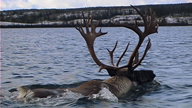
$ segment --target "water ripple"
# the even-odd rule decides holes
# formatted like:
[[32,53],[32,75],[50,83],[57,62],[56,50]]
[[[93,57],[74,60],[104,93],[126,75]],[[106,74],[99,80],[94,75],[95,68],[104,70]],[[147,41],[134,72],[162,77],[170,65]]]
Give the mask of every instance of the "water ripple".
[[[2,79],[1,88],[1,92],[3,96],[2,103],[2,107],[36,107],[37,104],[43,104],[43,102],[31,104],[21,104],[12,99],[12,96],[15,96],[14,92],[8,92],[10,88],[16,88],[16,86],[44,84],[45,85],[53,84],[53,86],[60,87],[73,87],[69,85],[72,84],[77,83],[77,85],[83,81],[86,81],[94,79],[101,79],[103,80],[109,78],[107,71],[103,70],[98,74],[99,67],[94,62],[90,56],[84,40],[74,28],[34,28],[32,29],[2,29],[1,33],[2,47],[1,55],[2,57],[1,73]],[[112,106],[117,107],[133,107],[138,108],[145,107],[149,108],[160,107],[176,107],[187,108],[192,106],[191,102],[192,94],[191,90],[192,86],[191,84],[192,80],[192,58],[191,54],[192,48],[192,26],[186,27],[159,27],[159,33],[150,36],[152,44],[152,46],[147,55],[144,61],[138,69],[153,69],[156,75],[156,80],[160,82],[161,86],[154,91],[142,95],[134,100],[128,100],[124,99],[116,103],[96,101],[86,102],[83,98],[76,102],[79,103],[85,103],[82,105],[74,104],[74,102],[69,99],[64,103],[60,102],[59,98],[54,101],[50,100],[45,102],[48,106],[50,102],[56,106],[71,107],[82,107],[87,106],[96,107],[94,106],[103,107],[108,107]],[[127,63],[128,58],[135,45],[137,40],[137,35],[125,28],[114,28],[103,28],[103,31],[109,31],[108,34],[97,39],[95,43],[95,51],[101,61],[107,64],[110,64],[110,59],[106,48],[112,49],[117,39],[119,41],[119,45],[117,47],[117,52],[114,53],[115,61],[124,49],[128,42],[130,42],[130,47],[125,57],[122,61],[121,64]],[[140,52],[143,52],[142,48]]]

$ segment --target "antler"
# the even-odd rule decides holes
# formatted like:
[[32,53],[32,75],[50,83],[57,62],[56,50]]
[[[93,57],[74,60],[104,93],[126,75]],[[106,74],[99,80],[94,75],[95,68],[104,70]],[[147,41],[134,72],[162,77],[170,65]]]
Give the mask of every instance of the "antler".
[[[114,76],[120,73],[121,74],[128,73],[126,74],[132,74],[133,70],[140,65],[140,64],[146,55],[147,51],[150,49],[151,45],[150,39],[149,38],[148,43],[144,52],[144,53],[140,60],[138,51],[142,44],[145,38],[149,35],[157,32],[158,26],[155,15],[155,12],[150,9],[149,8],[150,12],[149,14],[147,9],[144,16],[138,9],[133,6],[130,7],[134,8],[137,12],[142,18],[144,22],[144,28],[145,26],[144,32],[141,31],[137,24],[137,21],[135,21],[135,25],[134,26],[123,24],[114,24],[114,25],[122,27],[122,26],[132,30],[136,33],[137,33],[139,37],[139,41],[133,52],[130,57],[128,64],[124,66],[120,67],[118,67],[121,60],[125,54],[128,49],[129,43],[128,44],[124,51],[117,62],[116,65],[114,65],[113,60],[113,54],[117,46],[118,42],[117,41],[113,49],[114,50],[109,51],[111,50],[107,49],[109,53],[111,61],[111,64],[112,66],[107,65],[101,62],[96,55],[94,49],[94,42],[96,38],[101,36],[107,34],[107,32],[102,32],[100,28],[99,32],[96,32],[96,29],[101,22],[94,24],[93,20],[93,16],[90,15],[90,13],[88,13],[88,18],[86,19],[84,15],[84,13],[82,13],[83,18],[83,22],[85,27],[86,33],[84,30],[82,26],[79,22],[77,22],[78,26],[78,27],[75,28],[78,30],[85,40],[90,53],[93,59],[100,68],[99,72],[100,71],[105,68],[108,72],[110,76]],[[91,27],[91,30],[88,28]],[[131,72],[128,71],[131,69]],[[131,75],[127,75],[129,76]]]
[[[152,11],[151,8],[147,9],[146,8],[145,15],[142,14],[138,9],[131,5],[131,7],[135,9],[140,16],[142,17],[144,24],[144,32],[142,32],[142,31],[138,26],[136,19],[135,21],[135,25],[131,26],[133,25],[121,24],[115,24],[113,23],[114,25],[122,27],[125,27],[134,31],[139,37],[139,43],[138,41],[137,45],[134,50],[130,57],[128,64],[124,66],[131,67],[134,69],[141,63],[145,56],[148,50],[150,49],[151,45],[150,38],[147,45],[147,46],[143,55],[141,59],[139,61],[138,58],[139,56],[137,55],[139,54],[138,51],[142,44],[144,40],[147,36],[151,34],[159,32],[157,31],[158,29],[158,24],[156,19],[156,15],[154,11]],[[135,59],[135,61],[132,60]],[[150,9],[150,12],[147,11],[149,11]]]
[[[136,20],[135,26],[132,26],[126,25],[126,28],[128,28],[132,30],[137,33],[139,37],[139,41],[132,54],[129,60],[128,65],[129,66],[131,66],[133,62],[133,60],[136,55],[136,54],[138,51],[145,38],[149,35],[155,33],[157,33],[158,25],[156,18],[156,16],[155,12],[150,9],[152,8],[148,9],[150,10],[149,16],[150,15],[148,18],[148,10],[146,9],[145,15],[141,14],[141,13],[138,9],[133,6],[130,7],[133,7],[142,18],[144,22],[144,32],[142,32],[139,28],[137,24],[137,22]],[[134,70],[140,63],[141,63],[145,56],[148,50],[150,49],[151,45],[150,38],[147,45],[147,46],[144,53],[142,57],[136,64],[137,65],[132,66]]]
[[[99,22],[96,24],[94,24],[93,20],[93,16],[90,15],[90,13],[88,13],[88,18],[87,20],[84,16],[84,13],[82,13],[84,25],[85,25],[86,33],[84,30],[81,24],[80,25],[78,21],[77,23],[78,25],[79,26],[75,28],[81,33],[81,34],[85,40],[87,44],[87,46],[91,55],[93,59],[96,63],[99,67],[100,65],[100,70],[98,71],[101,71],[103,69],[117,69],[117,68],[113,66],[109,66],[101,62],[96,55],[94,49],[94,42],[97,37],[107,34],[107,32],[103,33],[100,28],[99,32],[96,32],[96,29],[101,22]],[[91,31],[90,32],[89,27],[91,27]]]

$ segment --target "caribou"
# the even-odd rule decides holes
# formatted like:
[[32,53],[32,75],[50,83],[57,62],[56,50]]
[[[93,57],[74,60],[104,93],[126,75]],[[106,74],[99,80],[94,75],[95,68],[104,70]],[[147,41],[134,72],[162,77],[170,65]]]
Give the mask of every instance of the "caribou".
[[82,23],[78,22],[77,21],[77,26],[76,28],[85,40],[87,47],[92,58],[99,67],[100,67],[99,72],[103,69],[107,70],[108,74],[112,77],[103,81],[94,80],[88,81],[75,88],[59,89],[43,89],[45,88],[32,89],[23,86],[19,87],[18,86],[18,91],[20,91],[20,96],[19,94],[18,98],[36,97],[43,98],[50,96],[58,95],[67,91],[71,91],[72,92],[81,94],[85,96],[91,96],[91,95],[99,93],[99,92],[103,87],[108,89],[114,95],[119,98],[125,97],[132,90],[140,84],[153,81],[155,77],[155,75],[152,70],[135,70],[141,63],[144,59],[148,51],[151,47],[151,41],[149,38],[147,44],[142,56],[139,56],[139,50],[142,44],[146,38],[147,37],[151,34],[159,32],[158,31],[158,25],[155,12],[151,9],[146,9],[145,14],[142,14],[140,10],[133,6],[131,6],[141,17],[143,21],[144,26],[144,30],[143,31],[139,28],[137,20],[135,20],[135,24],[129,25],[131,24],[117,23],[110,23],[117,27],[124,27],[133,31],[138,35],[139,39],[139,40],[130,57],[127,63],[123,66],[119,66],[119,64],[127,51],[129,46],[129,43],[126,47],[124,51],[120,57],[119,58],[116,64],[114,64],[113,55],[118,43],[118,41],[117,41],[112,50],[107,49],[109,53],[110,57],[110,65],[105,64],[101,61],[98,58],[95,52],[94,47],[94,43],[95,39],[108,33],[106,32],[102,32],[102,30],[96,31],[97,27],[102,23],[99,21],[95,23],[93,15],[91,15],[89,11],[87,18],[82,11],[82,15],[83,19]]

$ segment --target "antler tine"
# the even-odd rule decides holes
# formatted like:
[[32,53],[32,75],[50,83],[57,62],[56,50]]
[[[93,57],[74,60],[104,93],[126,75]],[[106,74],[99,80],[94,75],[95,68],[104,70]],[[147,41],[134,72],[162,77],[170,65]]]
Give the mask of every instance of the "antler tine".
[[95,32],[95,30],[97,26],[95,25],[94,24],[93,20],[94,16],[93,15],[89,18],[91,18],[91,32]]
[[86,19],[83,12],[82,11],[83,20],[86,30],[87,33],[89,33],[89,15],[90,15],[88,11],[88,19],[86,21]]
[[151,7],[150,9],[151,13],[150,11],[151,17],[151,18],[150,22],[148,26],[148,31],[150,28],[150,32],[149,30],[147,35],[154,33],[158,33],[157,29],[158,31],[158,24],[156,18],[156,13],[155,12],[151,10]]
[[89,25],[90,21],[91,19],[92,21],[93,16],[90,15],[90,10],[88,13],[88,20],[87,22]]
[[83,37],[86,35],[81,25],[81,23],[80,25],[78,21],[77,20],[78,27],[75,28],[80,32]]
[[148,24],[147,23],[148,9],[145,9],[145,14],[144,15],[135,7],[131,5],[131,7],[135,9],[137,12],[142,18],[143,19],[145,28],[147,28]]
[[107,34],[109,32],[102,32],[101,29],[101,27],[98,33],[97,32],[97,37]]
[[128,43],[124,51],[117,62],[116,65],[118,67],[121,60],[127,51],[129,46],[129,43]]
[[113,58],[113,54],[117,46],[118,42],[117,40],[116,43],[113,49],[114,50],[109,51],[111,50],[107,49],[109,53],[111,61],[111,65],[114,66]]
[[149,38],[148,41],[148,42],[145,50],[143,55],[139,61],[133,66],[133,69],[137,68],[139,66],[146,55],[148,51],[151,47],[151,43]]
[[138,63],[139,59],[139,53],[138,50],[134,58],[134,62],[133,62],[132,66]]

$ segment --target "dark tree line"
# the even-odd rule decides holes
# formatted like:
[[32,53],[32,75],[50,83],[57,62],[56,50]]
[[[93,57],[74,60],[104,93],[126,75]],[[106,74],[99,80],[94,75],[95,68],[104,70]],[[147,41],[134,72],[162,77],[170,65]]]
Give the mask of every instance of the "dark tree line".
[[81,12],[86,11],[90,11],[94,13],[94,17],[96,20],[101,19],[108,19],[112,17],[117,15],[121,15],[126,12],[121,11],[121,9],[119,8],[98,8],[100,9],[94,8],[86,8],[82,9],[77,9],[71,10],[73,9],[68,10],[64,9],[56,9],[38,10],[20,10],[6,11],[2,11],[1,14],[1,21],[15,22],[30,23],[35,23],[47,20],[48,21],[69,21],[82,18]]
[[[149,7],[151,7],[156,13],[158,17],[170,16],[174,16],[174,15],[178,14],[182,16],[188,16],[192,15],[192,3],[189,3],[185,4],[178,4],[162,5],[149,5]],[[147,5],[146,7],[148,7]]]
[[[94,19],[99,20],[104,19],[108,19],[113,17],[117,15],[128,15],[135,14],[135,12],[129,7],[131,6],[121,6],[119,7],[94,7],[86,8],[66,9],[40,9],[20,10],[15,10],[5,11],[1,11],[0,16],[1,16],[0,19],[2,21],[12,22],[31,23],[36,23],[44,21],[61,21],[65,22],[73,20],[82,18],[81,12],[89,11],[94,13]],[[143,11],[146,7],[150,7],[156,12],[157,16],[157,17],[176,16],[174,15],[185,16],[192,16],[192,3],[187,3],[183,4],[177,4],[157,5],[146,5],[138,6],[136,7]]]

